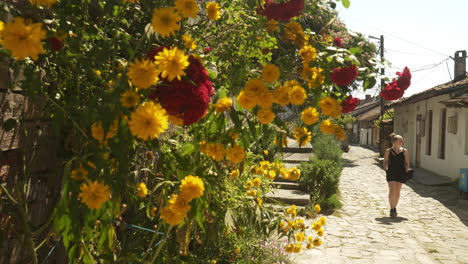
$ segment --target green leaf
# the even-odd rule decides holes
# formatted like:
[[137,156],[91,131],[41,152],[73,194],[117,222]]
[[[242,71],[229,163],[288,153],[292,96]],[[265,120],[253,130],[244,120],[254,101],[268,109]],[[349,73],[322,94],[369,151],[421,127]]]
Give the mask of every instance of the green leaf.
[[365,80],[363,86],[364,90],[366,90],[375,86],[376,82],[376,79],[374,78],[369,78]]
[[354,47],[349,49],[350,53],[353,53],[351,54],[355,55],[361,51],[361,48],[359,47]]
[[184,156],[185,156],[192,153],[195,149],[195,147],[192,143],[188,142],[187,142],[183,144],[180,150],[181,155]]
[[350,4],[350,0],[342,0],[342,3],[345,8],[349,8]]
[[18,122],[17,119],[11,118],[10,118],[4,122],[3,125],[3,129],[7,132],[11,130],[16,126]]

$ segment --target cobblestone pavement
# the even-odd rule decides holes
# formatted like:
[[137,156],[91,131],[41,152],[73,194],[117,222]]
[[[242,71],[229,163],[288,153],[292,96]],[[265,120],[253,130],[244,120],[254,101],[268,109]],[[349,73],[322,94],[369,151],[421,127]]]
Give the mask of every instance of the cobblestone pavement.
[[374,160],[378,153],[368,149],[356,146],[352,146],[349,153],[343,154],[346,162],[340,182],[340,190],[343,207],[328,218],[324,239],[324,243],[319,249],[305,250],[301,253],[295,255],[294,263],[374,263],[379,264],[394,263],[444,263],[448,264],[463,263],[468,263],[468,200],[460,198],[458,191],[453,186],[444,186],[432,187],[413,182],[408,185],[403,186],[400,201],[398,207],[399,219],[389,219],[388,190],[384,172]]

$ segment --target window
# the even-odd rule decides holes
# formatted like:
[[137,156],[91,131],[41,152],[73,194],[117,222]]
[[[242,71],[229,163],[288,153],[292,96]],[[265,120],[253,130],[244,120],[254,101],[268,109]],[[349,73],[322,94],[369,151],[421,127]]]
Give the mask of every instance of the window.
[[449,117],[448,118],[448,133],[456,134],[457,132],[457,115]]
[[445,155],[446,127],[446,108],[445,108],[441,110],[440,119],[440,134],[439,151],[439,155],[438,155],[440,159],[445,159]]
[[427,137],[426,154],[430,156],[431,155],[432,143],[432,133],[433,115],[433,111],[431,110],[429,110],[427,119],[428,125]]

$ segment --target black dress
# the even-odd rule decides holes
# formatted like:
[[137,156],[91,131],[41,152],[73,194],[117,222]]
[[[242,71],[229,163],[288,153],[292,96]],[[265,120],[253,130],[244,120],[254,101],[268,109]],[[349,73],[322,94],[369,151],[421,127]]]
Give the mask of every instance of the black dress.
[[386,172],[386,176],[387,182],[391,181],[395,181],[403,183],[405,183],[404,176],[406,172],[404,150],[397,154],[392,147],[390,149],[388,165],[388,169]]

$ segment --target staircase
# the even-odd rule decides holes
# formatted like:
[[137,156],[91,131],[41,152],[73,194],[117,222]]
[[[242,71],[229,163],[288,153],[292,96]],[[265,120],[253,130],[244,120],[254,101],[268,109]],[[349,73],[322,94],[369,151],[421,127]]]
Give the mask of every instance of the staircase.
[[[294,204],[298,206],[307,206],[309,203],[310,194],[301,190],[298,183],[287,180],[277,177],[274,182],[274,185],[278,188],[265,195],[267,202],[277,202],[287,204]],[[299,147],[297,142],[293,139],[289,139],[288,146],[284,148],[283,159],[284,164],[286,168],[297,167],[299,166],[301,162],[308,161],[312,154],[312,148],[310,144],[308,144],[302,147]]]

